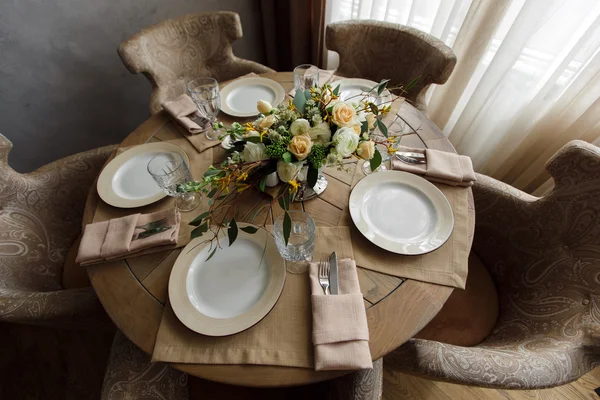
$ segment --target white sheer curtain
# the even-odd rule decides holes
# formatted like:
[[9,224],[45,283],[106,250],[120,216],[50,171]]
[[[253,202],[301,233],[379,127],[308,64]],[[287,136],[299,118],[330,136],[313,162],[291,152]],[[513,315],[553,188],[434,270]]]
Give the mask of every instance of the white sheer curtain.
[[432,119],[447,134],[459,153],[470,155],[477,170],[532,193],[540,193],[550,187],[544,167],[545,161],[564,144],[573,138],[600,143],[600,1],[596,0],[328,0],[328,22],[349,19],[377,19],[409,25],[438,37],[455,50],[459,62],[446,85],[436,87],[430,95],[429,111]]

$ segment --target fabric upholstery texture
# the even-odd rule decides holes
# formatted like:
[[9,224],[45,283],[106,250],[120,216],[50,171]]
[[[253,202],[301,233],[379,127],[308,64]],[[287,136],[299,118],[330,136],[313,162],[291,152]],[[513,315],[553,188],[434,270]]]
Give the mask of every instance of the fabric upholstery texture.
[[561,385],[578,378],[600,364],[600,311],[600,204],[600,149],[583,141],[571,141],[555,154],[545,166],[555,182],[553,191],[541,198],[531,196],[496,180],[480,174],[474,188],[476,225],[473,249],[490,272],[498,291],[500,308],[499,318],[493,331],[482,343],[474,347],[464,347],[427,340],[412,339],[385,358],[386,367],[455,383],[510,389],[534,389]]
[[238,13],[221,11],[187,15],[179,18],[166,20],[144,29],[119,45],[118,53],[126,66],[132,73],[143,73],[149,80],[153,88],[150,100],[150,113],[154,114],[161,110],[161,103],[174,99],[184,93],[186,84],[196,78],[210,76],[222,82],[253,72],[258,73],[275,72],[271,69],[255,62],[236,57],[232,50],[232,43],[243,36],[240,19]]
[[0,134],[0,321],[64,327],[81,327],[106,326],[108,319],[91,287],[66,290],[62,287],[62,268],[69,249],[81,231],[81,221],[88,192],[114,146],[109,146],[74,155],[51,163],[31,173],[19,174],[8,165],[8,155],[13,143]]
[[390,79],[389,86],[406,85],[414,79],[419,78],[415,86],[403,95],[421,111],[426,111],[425,94],[431,84],[442,84],[447,81],[456,64],[456,57],[451,49],[438,39],[426,33],[413,28],[388,22],[369,20],[351,20],[329,24],[326,28],[326,48],[339,53],[340,63],[336,74],[341,76],[368,79],[378,82],[382,79]]

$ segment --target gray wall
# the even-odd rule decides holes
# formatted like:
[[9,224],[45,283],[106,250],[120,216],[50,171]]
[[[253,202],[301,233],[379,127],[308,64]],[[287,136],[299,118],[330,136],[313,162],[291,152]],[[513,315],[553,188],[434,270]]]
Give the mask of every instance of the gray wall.
[[118,143],[131,131],[148,117],[149,82],[141,75],[133,75],[125,68],[116,52],[119,43],[144,27],[174,16],[213,10],[232,10],[240,14],[245,37],[234,45],[234,51],[238,56],[264,63],[264,51],[259,0],[0,0],[0,131],[15,144],[8,160],[12,167],[21,172],[26,172],[64,156],[107,144]]

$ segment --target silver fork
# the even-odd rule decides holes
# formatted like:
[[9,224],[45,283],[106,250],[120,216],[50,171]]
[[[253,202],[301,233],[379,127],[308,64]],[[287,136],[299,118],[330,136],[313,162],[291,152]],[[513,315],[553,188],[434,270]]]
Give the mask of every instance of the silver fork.
[[395,156],[401,161],[407,164],[425,164],[426,162],[426,160],[422,159],[417,159],[405,156],[401,154],[396,154]]
[[166,224],[167,219],[166,217],[156,221],[152,221],[146,224],[134,227],[137,229],[148,230],[160,228],[164,227]]
[[325,295],[328,295],[329,281],[330,268],[328,262],[322,260],[319,264],[318,270],[318,274],[319,282],[322,287],[324,291]]

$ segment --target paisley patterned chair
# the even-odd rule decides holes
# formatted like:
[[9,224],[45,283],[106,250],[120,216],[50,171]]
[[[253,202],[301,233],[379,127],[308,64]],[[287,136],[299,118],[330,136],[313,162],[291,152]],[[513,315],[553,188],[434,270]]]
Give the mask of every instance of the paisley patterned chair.
[[273,70],[255,62],[236,57],[232,50],[232,43],[243,37],[241,23],[238,14],[233,12],[207,12],[166,20],[145,29],[125,41],[119,46],[118,53],[124,63],[131,73],[143,73],[149,80],[153,88],[150,100],[150,113],[154,114],[161,110],[161,103],[185,93],[185,87],[188,82],[198,77],[209,76],[221,81],[232,79],[252,72],[257,73],[275,72]]
[[336,74],[347,77],[371,79],[378,82],[382,79],[391,79],[389,86],[406,85],[414,79],[420,77],[416,85],[403,95],[416,107],[422,111],[426,112],[425,96],[430,84],[442,84],[447,81],[456,64],[456,57],[452,50],[437,38],[416,29],[393,23],[370,20],[350,20],[329,24],[326,28],[326,45],[328,49],[337,52],[340,58],[340,63]]
[[490,272],[498,291],[500,311],[494,330],[482,343],[473,347],[464,347],[414,338],[384,359],[385,367],[398,371],[461,384],[510,389],[535,389],[556,386],[575,380],[600,364],[600,149],[583,141],[571,141],[550,159],[546,166],[555,183],[554,189],[542,198],[533,197],[494,179],[481,175],[473,187],[476,213],[476,225],[473,249]]
[[187,400],[190,396],[190,391],[200,394],[199,398],[221,398],[226,399],[245,398],[267,399],[278,398],[303,398],[337,400],[380,400],[382,394],[383,364],[382,360],[375,361],[373,370],[363,370],[355,372],[329,382],[329,388],[322,383],[298,388],[284,388],[270,389],[248,388],[221,384],[194,378],[193,385],[188,385],[188,376],[162,363],[150,363],[150,357],[131,342],[119,331],[116,335],[112,346],[100,400],[152,399],[171,400]]
[[62,284],[62,270],[67,253],[81,231],[81,220],[88,191],[113,148],[109,146],[78,154],[56,161],[28,174],[17,173],[8,164],[8,155],[13,143],[0,134],[0,321],[60,327],[86,327],[109,326],[109,321],[91,287],[65,290]]

